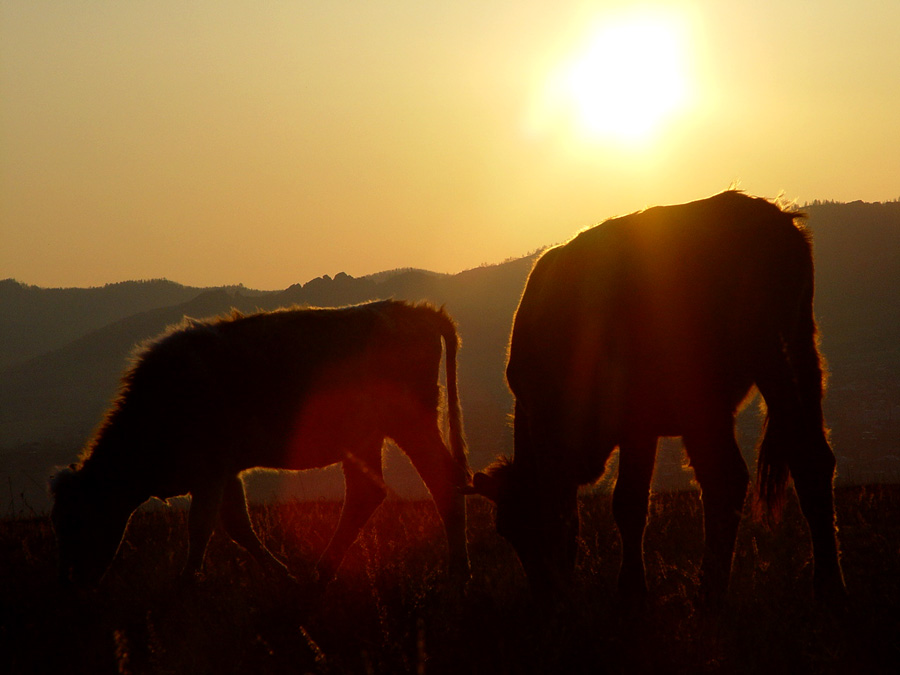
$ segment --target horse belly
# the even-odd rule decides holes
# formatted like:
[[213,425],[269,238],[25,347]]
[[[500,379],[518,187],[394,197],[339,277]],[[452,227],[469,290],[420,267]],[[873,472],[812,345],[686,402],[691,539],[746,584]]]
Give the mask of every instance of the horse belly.
[[381,421],[383,402],[373,392],[363,389],[349,389],[320,393],[307,402],[299,412],[288,441],[282,468],[298,470],[323,467],[342,461],[350,454],[371,453],[374,447],[380,445],[386,435]]
[[753,382],[745,377],[706,378],[693,374],[682,373],[669,379],[662,377],[655,380],[642,381],[637,379],[629,390],[622,408],[622,424],[625,429],[651,432],[658,436],[681,436],[688,430],[720,425],[723,420],[733,420],[733,416],[752,388]]

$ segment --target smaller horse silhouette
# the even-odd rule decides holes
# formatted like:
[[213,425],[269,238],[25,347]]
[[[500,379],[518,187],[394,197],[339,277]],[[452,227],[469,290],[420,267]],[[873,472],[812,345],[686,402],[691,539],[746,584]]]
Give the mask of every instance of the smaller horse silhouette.
[[[347,489],[338,527],[316,567],[320,588],[332,579],[350,545],[386,494],[382,476],[382,445],[390,437],[407,454],[430,491],[445,526],[452,574],[468,576],[465,501],[458,489],[470,480],[457,388],[456,361],[459,342],[454,323],[444,311],[395,301],[385,301],[338,309],[291,309],[205,321],[189,321],[148,344],[124,376],[121,392],[78,464],[58,472],[50,482],[54,501],[52,520],[58,538],[61,578],[83,584],[98,584],[114,557],[131,514],[145,499],[190,494],[189,552],[183,574],[191,575],[201,570],[206,546],[218,519],[225,532],[266,567],[287,574],[287,570],[258,540],[248,514],[240,472],[255,467],[301,470],[342,463]],[[440,428],[440,367],[444,342],[450,449],[445,445]]]
[[820,593],[843,593],[835,530],[832,485],[835,463],[824,426],[822,409],[823,377],[813,312],[813,260],[808,235],[794,223],[802,214],[787,212],[764,200],[733,191],[679,206],[659,207],[605,222],[546,252],[535,264],[514,319],[506,378],[515,397],[514,459],[499,461],[475,477],[470,491],[497,501],[496,530],[512,542],[534,589],[550,592],[566,583],[574,570],[578,526],[577,487],[598,480],[613,449],[620,447],[619,471],[612,506],[624,549],[618,590],[628,598],[647,594],[642,544],[658,436],[681,436],[702,492],[706,543],[702,567],[701,595],[719,600],[727,589],[737,529],[750,479],[734,436],[734,415],[755,384],[767,404],[767,423],[760,449],[757,483],[762,502],[777,511],[790,473],[811,532],[815,559],[815,590]]

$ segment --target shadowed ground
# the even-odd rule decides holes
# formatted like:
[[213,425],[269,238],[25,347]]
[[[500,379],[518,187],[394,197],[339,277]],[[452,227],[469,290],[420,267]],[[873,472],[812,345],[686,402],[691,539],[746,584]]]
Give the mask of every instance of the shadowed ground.
[[[583,526],[576,592],[566,608],[555,612],[535,611],[512,549],[493,532],[491,507],[481,498],[470,501],[470,542],[474,577],[465,601],[455,594],[444,573],[446,554],[439,518],[431,503],[386,501],[350,551],[340,575],[326,592],[322,608],[304,617],[302,598],[295,589],[267,579],[251,558],[222,536],[213,536],[205,579],[196,586],[178,587],[174,581],[187,552],[183,509],[143,509],[132,521],[110,576],[97,594],[59,596],[55,579],[55,544],[48,519],[9,518],[0,523],[0,654],[7,673],[397,673],[664,672],[703,673],[890,673],[900,660],[900,485],[837,488],[836,497],[845,575],[852,602],[842,616],[820,612],[807,601],[811,592],[811,554],[801,515],[792,499],[782,523],[771,532],[745,518],[739,532],[730,599],[723,618],[710,621],[693,604],[702,547],[701,507],[696,492],[653,495],[645,546],[651,599],[646,615],[623,617],[611,601],[621,552],[607,493],[586,494],[581,503]],[[300,575],[311,571],[339,516],[338,503],[320,502],[257,507],[252,517],[266,544]]]

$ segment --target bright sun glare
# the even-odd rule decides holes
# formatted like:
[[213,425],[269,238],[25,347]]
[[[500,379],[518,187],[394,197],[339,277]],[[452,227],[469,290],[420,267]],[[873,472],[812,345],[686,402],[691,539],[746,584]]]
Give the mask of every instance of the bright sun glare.
[[682,22],[664,12],[630,11],[608,17],[598,23],[572,55],[553,72],[542,95],[534,123],[543,131],[552,126],[558,128],[562,122],[579,138],[631,145],[647,142],[667,123],[686,107],[689,97],[686,31]]

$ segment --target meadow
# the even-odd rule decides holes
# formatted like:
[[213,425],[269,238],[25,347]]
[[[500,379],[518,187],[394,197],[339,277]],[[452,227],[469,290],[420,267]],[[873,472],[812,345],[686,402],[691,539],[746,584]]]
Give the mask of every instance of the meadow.
[[[554,608],[535,607],[511,548],[494,533],[491,504],[478,497],[470,501],[470,549],[474,575],[464,594],[445,576],[446,548],[432,503],[389,500],[377,511],[316,608],[306,602],[304,587],[269,578],[242,549],[220,535],[213,535],[202,580],[185,584],[175,580],[187,550],[184,508],[143,508],[132,519],[112,570],[96,592],[62,592],[55,579],[56,549],[49,519],[21,513],[0,521],[0,671],[6,673],[642,673],[895,673],[900,660],[900,484],[838,488],[836,496],[845,574],[850,596],[848,606],[833,611],[811,603],[811,552],[796,502],[791,502],[781,523],[771,529],[746,517],[740,531],[728,603],[719,615],[711,615],[693,602],[702,543],[702,519],[697,492],[658,493],[653,496],[645,546],[651,596],[643,611],[629,611],[616,604],[613,591],[619,560],[619,540],[612,521],[610,495],[602,490],[583,495],[581,552],[575,589]],[[339,514],[339,503],[324,501],[255,506],[253,522],[269,547],[302,579],[326,544]]]

